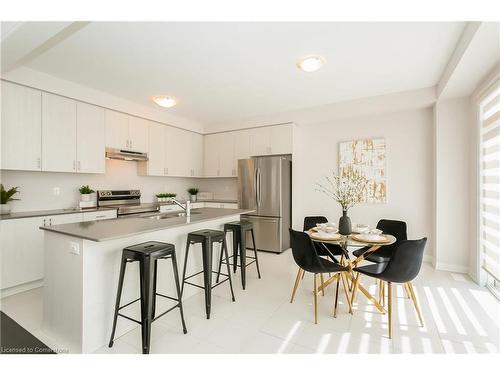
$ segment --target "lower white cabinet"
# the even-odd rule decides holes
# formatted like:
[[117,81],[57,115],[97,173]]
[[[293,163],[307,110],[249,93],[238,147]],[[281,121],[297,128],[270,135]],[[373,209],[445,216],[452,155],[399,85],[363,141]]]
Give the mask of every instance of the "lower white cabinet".
[[83,220],[81,220],[85,222],[89,221],[104,220],[117,218],[117,211],[115,210],[107,210],[105,211],[84,212],[83,215]]
[[238,204],[236,203],[230,203],[212,202],[203,202],[205,203],[205,207],[210,208],[219,208],[236,209],[238,208]]
[[30,289],[29,283],[42,280],[44,277],[44,231],[38,229],[42,226],[63,224],[94,220],[110,219],[116,217],[116,211],[111,210],[93,212],[64,214],[39,217],[2,220],[0,222],[0,290],[4,293],[6,289],[26,285],[24,290],[20,289],[18,292]]
[[1,250],[0,259],[1,265],[0,286],[1,290],[22,284],[38,280],[43,278],[43,232],[38,228],[44,225],[44,217],[4,220],[0,221],[1,245]]

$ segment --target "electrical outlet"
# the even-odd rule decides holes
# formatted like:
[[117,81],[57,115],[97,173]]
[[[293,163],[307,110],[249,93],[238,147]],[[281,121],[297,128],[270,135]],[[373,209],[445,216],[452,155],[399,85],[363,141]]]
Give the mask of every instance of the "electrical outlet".
[[79,243],[74,242],[70,242],[70,253],[72,254],[79,255],[80,253],[79,247]]
[[54,187],[53,190],[53,195],[55,196],[59,196],[60,194],[60,188],[58,187]]

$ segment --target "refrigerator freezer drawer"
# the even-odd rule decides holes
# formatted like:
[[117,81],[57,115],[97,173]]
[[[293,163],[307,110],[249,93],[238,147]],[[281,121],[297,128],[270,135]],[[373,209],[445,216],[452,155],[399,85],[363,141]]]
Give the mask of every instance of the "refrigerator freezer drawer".
[[[242,219],[247,220],[252,222],[256,241],[256,246],[258,250],[280,253],[282,252],[281,235],[281,218],[275,217],[262,217],[242,215]],[[250,247],[252,243],[250,234],[248,231],[247,238],[247,246]]]

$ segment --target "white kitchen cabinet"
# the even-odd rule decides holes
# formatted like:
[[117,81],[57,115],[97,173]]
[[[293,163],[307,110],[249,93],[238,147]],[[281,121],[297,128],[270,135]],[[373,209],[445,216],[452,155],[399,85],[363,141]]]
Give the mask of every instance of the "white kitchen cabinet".
[[226,132],[222,133],[212,134],[205,136],[205,148],[204,152],[205,158],[204,162],[205,174],[206,177],[235,177],[236,175],[234,153],[234,147],[235,143],[234,138],[234,132]]
[[112,219],[117,218],[117,211],[115,210],[100,210],[102,211],[85,212],[83,213],[83,217],[82,221],[86,222],[89,221],[94,221]]
[[219,208],[236,209],[238,208],[238,204],[236,203],[232,203],[214,202],[205,202],[205,207],[210,208]]
[[218,146],[219,148],[218,139],[218,134],[211,134],[205,136],[204,143],[204,175],[207,177],[219,177],[219,155]]
[[147,144],[148,144],[148,121],[134,116],[129,116],[129,131],[128,135],[129,143],[129,149],[136,151],[147,152],[148,150]]
[[257,128],[250,130],[251,156],[287,154],[292,153],[292,148],[293,124],[282,124],[284,125],[279,125]]
[[166,126],[152,122],[148,122],[148,138],[149,136],[148,145],[148,162],[139,162],[138,167],[138,171],[140,175],[153,176],[164,176],[166,173],[166,142],[167,138],[166,133]]
[[270,154],[291,154],[293,146],[293,124],[284,124],[270,127]]
[[219,160],[219,171],[218,176],[223,177],[236,177],[235,160],[235,151],[234,153],[235,139],[234,132],[225,132],[225,133],[216,134],[217,138],[218,148],[217,148]]
[[106,147],[114,148],[119,149],[129,149],[129,116],[125,114],[118,112],[106,109],[105,112],[105,143]]
[[203,135],[192,132],[189,132],[189,152],[190,168],[191,168],[190,172],[190,176],[194,177],[198,177],[203,176],[203,152],[204,148],[203,139]]
[[251,155],[254,156],[267,155],[271,154],[271,144],[270,140],[271,134],[270,127],[263,127],[250,130],[250,135]]
[[17,287],[25,289],[16,292],[25,291],[40,284],[31,286],[28,283],[44,279],[44,231],[38,229],[42,226],[66,224],[92,220],[98,220],[116,218],[116,211],[112,210],[104,210],[106,211],[67,213],[69,214],[53,215],[40,217],[0,220],[0,290],[4,293],[7,288]]
[[2,81],[1,86],[2,93],[1,98],[1,169],[36,171],[41,171],[41,108],[42,104],[40,91],[26,87]]
[[75,213],[60,215],[54,215],[45,217],[46,223],[43,225],[58,225],[63,224],[74,223],[83,221],[83,213],[79,212],[80,213]]
[[76,153],[77,141],[76,110],[76,101],[63,97],[43,92],[42,95],[42,170],[56,172],[77,172],[77,167]]
[[234,131],[234,163],[233,167],[235,171],[234,175],[236,176],[238,171],[237,168],[238,168],[237,164],[239,159],[247,159],[251,157],[251,130],[243,130],[241,131]]
[[106,147],[144,152],[148,151],[148,121],[141,118],[110,110],[105,110]]
[[44,278],[43,277],[43,232],[38,228],[43,225],[44,218],[40,217],[32,218],[4,220],[0,221],[1,265],[1,273],[0,278],[1,282],[0,289],[5,289]]
[[138,163],[138,172],[140,175],[153,176],[165,176],[190,177],[201,176],[203,171],[203,136],[192,132],[172,127],[161,125],[153,122],[149,122],[149,151],[148,155],[149,161]]
[[105,173],[105,130],[104,109],[99,107],[79,102],[78,101],[77,106],[77,171],[83,173]]

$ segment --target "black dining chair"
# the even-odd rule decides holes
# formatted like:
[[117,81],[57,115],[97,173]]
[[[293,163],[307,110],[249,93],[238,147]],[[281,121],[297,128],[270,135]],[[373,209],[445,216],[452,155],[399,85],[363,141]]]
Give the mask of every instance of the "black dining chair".
[[[338,245],[333,244],[317,243],[312,242],[316,249],[316,253],[320,256],[327,257],[338,264],[338,260],[334,256],[342,256],[343,252],[342,248]],[[303,227],[303,231],[305,232],[317,226],[315,224],[325,223],[329,222],[327,218],[323,216],[308,216],[304,218]],[[301,275],[299,279],[299,284],[301,279],[303,279],[305,273],[299,268],[297,276]],[[291,298],[290,303],[293,303],[295,295],[296,288],[294,288],[292,294]],[[321,273],[320,277],[323,284],[323,276]],[[324,289],[322,289],[322,294],[324,297]]]
[[[393,235],[397,241],[390,245],[383,246],[376,251],[368,255],[365,259],[374,263],[385,263],[389,261],[395,248],[398,246],[401,241],[407,240],[407,226],[406,222],[402,221],[385,219],[381,219],[377,224],[376,228],[380,230],[385,234]],[[379,295],[379,303],[384,304],[385,286],[383,281],[379,281],[378,285]],[[360,249],[353,251],[353,255],[357,257],[362,255],[371,248],[371,246],[367,246]],[[406,286],[405,288],[408,298],[410,294]]]
[[[313,273],[313,283],[314,287],[313,291],[314,301],[314,316],[316,325],[318,321],[318,295],[324,288],[323,282],[318,286],[318,276],[324,273],[338,273],[333,277],[341,278],[344,272],[349,272],[348,268],[337,263],[335,263],[318,255],[313,242],[307,233],[293,230],[289,228],[290,238],[293,257],[296,263],[302,271],[297,274],[293,292],[294,296],[301,278],[301,272],[308,272]],[[335,308],[334,317],[336,312],[338,297],[338,287],[335,296]],[[345,286],[346,298],[350,309],[350,303]]]
[[358,287],[360,275],[363,274],[387,283],[388,287],[388,299],[387,303],[388,309],[388,328],[389,338],[392,338],[392,283],[402,283],[406,286],[412,300],[421,325],[423,326],[423,321],[421,313],[414,291],[411,281],[416,278],[420,270],[422,263],[424,250],[427,238],[423,238],[419,240],[410,240],[400,241],[397,246],[393,251],[389,260],[385,263],[376,263],[364,266],[357,267],[352,270],[356,273],[351,300],[351,306],[353,305]]

